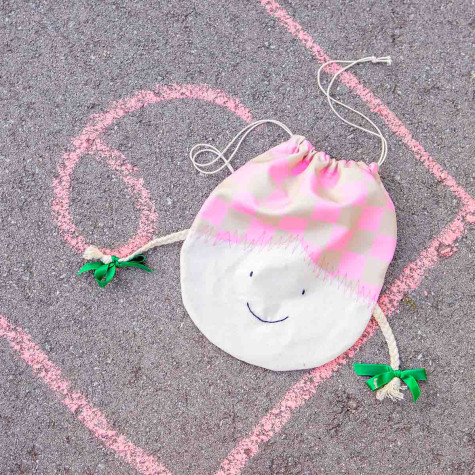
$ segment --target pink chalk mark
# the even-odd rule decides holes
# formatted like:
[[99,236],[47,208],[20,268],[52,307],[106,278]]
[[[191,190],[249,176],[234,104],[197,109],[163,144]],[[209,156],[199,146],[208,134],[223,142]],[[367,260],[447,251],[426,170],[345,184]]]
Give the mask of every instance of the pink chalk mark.
[[0,314],[0,337],[5,337],[14,351],[32,370],[35,375],[46,384],[56,396],[71,412],[78,421],[82,424],[107,448],[112,450],[140,473],[147,475],[170,474],[168,470],[154,457],[135,445],[124,436],[116,431],[108,421],[106,417],[99,409],[95,408],[81,392],[73,390],[69,382],[63,378],[61,371],[36,344],[32,342],[31,338],[21,327],[10,324],[6,318]]
[[157,228],[158,216],[151,198],[150,192],[146,189],[143,178],[139,177],[137,168],[132,166],[124,155],[103,143],[100,138],[114,122],[129,113],[149,105],[169,100],[184,99],[198,99],[225,107],[248,123],[252,121],[252,114],[239,100],[231,97],[221,90],[211,88],[205,85],[175,85],[169,86],[157,85],[152,91],[140,91],[130,97],[118,101],[112,105],[111,109],[103,113],[93,115],[80,135],[72,139],[73,151],[64,153],[61,161],[58,165],[58,174],[53,180],[53,192],[52,215],[68,245],[75,251],[82,253],[88,244],[75,225],[70,210],[70,193],[72,185],[72,176],[75,166],[85,154],[95,155],[97,160],[102,161],[111,169],[117,173],[134,197],[135,207],[141,212],[137,233],[126,243],[114,249],[102,249],[102,252],[123,257],[150,240]]

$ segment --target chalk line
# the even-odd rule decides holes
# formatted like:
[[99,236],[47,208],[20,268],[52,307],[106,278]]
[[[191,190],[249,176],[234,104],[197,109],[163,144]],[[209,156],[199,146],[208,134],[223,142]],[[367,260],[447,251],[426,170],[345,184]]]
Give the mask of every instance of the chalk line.
[[111,148],[102,141],[100,136],[118,119],[145,106],[165,101],[183,99],[197,99],[225,107],[248,123],[252,121],[252,114],[239,100],[228,95],[223,90],[213,89],[206,85],[181,85],[175,84],[170,86],[158,85],[148,91],[140,91],[129,97],[115,102],[108,111],[93,115],[82,132],[72,140],[73,151],[64,153],[57,167],[58,174],[53,180],[53,191],[52,214],[53,220],[58,224],[61,234],[70,248],[81,254],[89,244],[76,227],[70,211],[70,195],[72,184],[72,175],[79,160],[86,154],[94,155],[99,161],[104,161],[109,168],[117,173],[134,197],[135,206],[140,212],[139,224],[136,234],[126,243],[114,249],[100,249],[104,253],[124,257],[143,245],[151,239],[157,229],[158,217],[150,192],[146,189],[143,178],[139,176],[138,169],[132,166],[122,153]]
[[68,409],[78,421],[86,427],[105,447],[112,450],[126,462],[144,475],[171,474],[164,465],[160,464],[155,457],[147,453],[142,449],[131,442],[123,435],[114,430],[112,425],[108,421],[106,417],[99,409],[95,408],[81,392],[73,390],[69,382],[63,378],[60,368],[55,365],[41,349],[21,327],[10,324],[6,318],[0,314],[0,337],[5,337],[14,351],[32,370],[35,375],[46,384],[56,396]]
[[[117,102],[110,111],[93,117],[82,134],[73,140],[74,152],[63,155],[63,161],[58,168],[58,177],[54,183],[55,197],[53,204],[53,214],[69,246],[80,253],[88,245],[76,229],[69,211],[69,191],[71,184],[71,174],[77,161],[86,153],[96,153],[111,168],[117,171],[136,198],[136,207],[142,212],[136,236],[117,250],[102,250],[120,255],[128,253],[129,249],[148,240],[156,229],[157,215],[149,194],[134,168],[130,166],[124,156],[101,142],[99,137],[113,122],[127,113],[149,104],[163,100],[158,98],[165,95],[165,99],[191,97],[190,90],[186,91],[182,88],[206,88],[200,92],[204,96],[216,93],[204,86],[173,86],[174,90],[142,91],[130,98]],[[381,299],[381,304],[387,313],[391,314],[397,306],[404,293],[418,286],[426,270],[437,263],[437,246],[441,243],[452,244],[463,232],[465,222],[474,220],[474,201],[436,161],[429,155],[391,111],[350,73],[342,75],[341,80],[367,103],[371,110],[379,114],[392,132],[396,134],[423,164],[464,203],[465,207],[457,216],[421,254],[416,261],[408,266]],[[314,393],[319,383],[328,378],[357,351],[364,342],[368,340],[377,328],[375,322],[371,321],[363,336],[353,348],[336,360],[310,372],[294,385],[279,403],[262,420],[247,438],[243,439],[222,464],[220,473],[238,473],[258,450],[259,444],[268,440],[280,430],[290,418],[294,410],[302,406]],[[274,17],[316,57],[320,63],[329,59],[323,51],[303,29],[273,0],[260,0],[268,13]],[[239,110],[242,105],[237,101],[229,110]],[[338,66],[328,67],[327,72],[338,71]]]
[[[103,252],[123,257],[150,240],[157,227],[158,217],[151,196],[138,172],[137,167],[132,166],[123,154],[104,143],[101,137],[114,122],[127,114],[146,106],[164,101],[182,99],[196,99],[210,102],[225,107],[248,123],[252,121],[251,112],[237,99],[230,97],[223,91],[203,85],[174,85],[170,86],[157,85],[152,91],[139,91],[132,96],[118,101],[106,112],[92,116],[83,131],[72,140],[74,151],[64,153],[61,161],[58,165],[58,175],[53,180],[54,199],[52,205],[52,215],[68,245],[76,252],[83,252],[88,245],[74,224],[70,209],[70,194],[72,186],[72,175],[79,160],[86,154],[94,155],[99,161],[103,161],[111,170],[117,173],[135,198],[135,206],[141,212],[137,233],[126,243],[115,249],[102,249]],[[131,465],[144,474],[153,474],[170,473],[152,456],[147,454],[115,431],[102,413],[91,405],[80,392],[71,392],[69,383],[61,377],[61,372],[21,328],[11,326],[3,316],[0,320],[0,336],[6,336],[12,347],[33,370],[56,394],[82,424],[107,447],[115,451]]]

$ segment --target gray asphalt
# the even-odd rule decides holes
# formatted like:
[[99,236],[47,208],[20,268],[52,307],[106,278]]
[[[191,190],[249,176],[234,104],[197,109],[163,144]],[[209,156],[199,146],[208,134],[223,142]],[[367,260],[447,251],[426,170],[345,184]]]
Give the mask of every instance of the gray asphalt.
[[[241,363],[212,346],[196,329],[182,306],[179,282],[179,244],[150,251],[147,263],[157,271],[151,275],[124,271],[105,291],[98,288],[90,276],[75,277],[83,259],[67,246],[51,216],[52,184],[58,161],[94,113],[108,110],[112,102],[159,84],[207,84],[240,99],[256,118],[279,119],[333,157],[376,157],[378,143],[348,128],[331,114],[316,85],[317,62],[304,47],[269,16],[258,1],[121,2],[2,2],[0,8],[0,158],[3,165],[0,175],[0,311],[11,322],[24,328],[62,371],[64,377],[106,415],[115,428],[178,474],[208,474],[216,472],[222,460],[303,374],[299,372],[277,374]],[[244,474],[467,474],[475,472],[473,370],[474,230],[472,225],[458,242],[458,251],[429,271],[419,288],[405,298],[392,322],[405,367],[426,366],[430,377],[417,404],[378,402],[348,365],[318,387],[316,394],[245,467]],[[369,54],[393,56],[393,67],[362,65],[354,73],[384,101],[435,159],[471,194],[475,197],[473,118],[474,74],[472,1],[307,2],[284,0],[280,2],[332,58],[356,58]],[[191,145],[204,140],[223,146],[243,125],[243,121],[221,107],[194,101],[180,101],[151,106],[123,118],[104,138],[139,168],[159,213],[159,231],[165,233],[188,227],[208,194],[225,175],[208,179],[195,175],[186,156]],[[2,338],[0,342],[0,473],[68,474],[136,473],[134,469],[99,442],[83,427]],[[373,114],[389,140],[389,155],[381,176],[398,209],[398,249],[386,279],[389,285],[460,209],[460,203]],[[91,157],[83,158],[74,172],[71,208],[75,224],[90,243],[113,247],[134,235],[139,216],[117,175]],[[256,134],[243,148],[237,161],[241,164],[283,138],[271,129]],[[387,350],[378,332],[357,355],[358,361],[386,362]],[[368,108],[341,86],[340,95],[364,112]]]

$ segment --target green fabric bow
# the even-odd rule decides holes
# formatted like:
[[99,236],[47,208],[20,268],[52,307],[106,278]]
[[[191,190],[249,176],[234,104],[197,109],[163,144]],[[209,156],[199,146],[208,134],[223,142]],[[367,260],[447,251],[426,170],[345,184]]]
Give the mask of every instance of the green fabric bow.
[[107,264],[99,261],[97,262],[86,263],[79,271],[77,275],[80,275],[81,273],[93,270],[95,279],[100,287],[105,287],[113,278],[116,272],[116,268],[129,267],[133,267],[142,269],[148,272],[153,272],[151,269],[144,265],[145,259],[145,255],[138,255],[128,261],[121,261],[115,256],[111,256],[112,261]]
[[422,368],[405,370],[393,370],[390,365],[380,364],[364,364],[354,363],[354,369],[356,373],[361,376],[374,376],[365,382],[370,389],[374,391],[389,383],[392,379],[396,377],[402,380],[407,386],[411,392],[413,397],[413,401],[416,402],[421,393],[419,386],[417,381],[423,381],[427,380],[426,370]]

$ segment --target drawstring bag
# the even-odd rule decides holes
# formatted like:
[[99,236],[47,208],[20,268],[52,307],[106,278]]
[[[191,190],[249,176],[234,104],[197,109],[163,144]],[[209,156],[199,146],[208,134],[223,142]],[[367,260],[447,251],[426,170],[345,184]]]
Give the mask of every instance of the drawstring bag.
[[[359,339],[373,314],[383,332],[390,351],[390,365],[355,364],[357,374],[371,376],[367,383],[372,390],[378,390],[378,398],[402,399],[401,380],[409,387],[416,401],[420,393],[417,380],[426,380],[425,369],[400,371],[397,345],[388,323],[377,302],[387,269],[393,257],[396,244],[396,218],[394,205],[377,172],[387,156],[387,143],[380,130],[369,118],[332,97],[329,92],[337,77],[353,65],[367,61],[390,63],[390,58],[369,57],[354,61],[329,61],[318,70],[318,84],[333,111],[346,123],[380,138],[381,154],[377,163],[337,160],[316,149],[304,137],[293,134],[285,125],[273,120],[261,120],[246,126],[222,152],[210,144],[198,144],[189,152],[194,168],[205,174],[214,174],[228,167],[232,174],[213,190],[196,217],[190,229],[155,239],[129,256],[121,259],[104,254],[93,245],[87,249],[83,257],[100,261],[86,264],[79,272],[94,270],[99,286],[105,286],[112,278],[117,268],[130,266],[150,271],[142,254],[151,248],[176,241],[184,241],[181,252],[181,288],[184,305],[196,326],[213,344],[242,361],[275,371],[308,369],[322,365],[341,355]],[[231,162],[241,143],[252,130],[265,123],[272,123],[282,128],[289,136],[288,140],[254,158],[234,172]],[[346,63],[333,77],[326,90],[320,84],[321,69],[332,62]],[[335,110],[335,105],[351,110],[368,122],[374,130],[367,129],[346,120]],[[210,161],[199,161],[201,154],[213,154]]]

